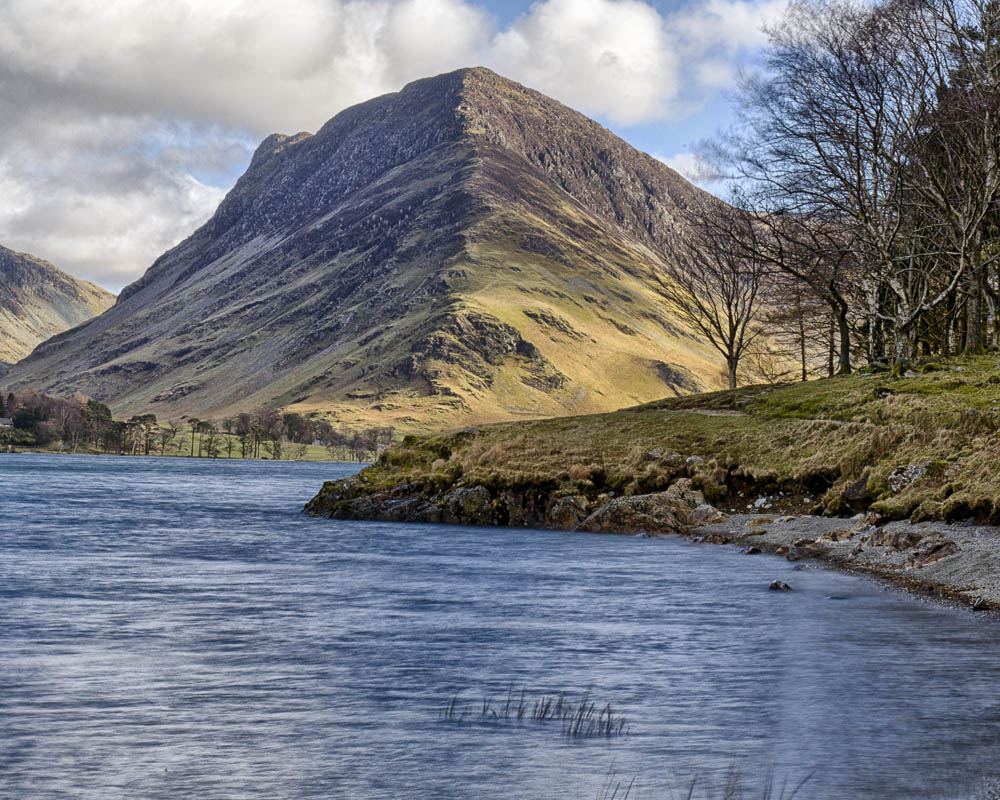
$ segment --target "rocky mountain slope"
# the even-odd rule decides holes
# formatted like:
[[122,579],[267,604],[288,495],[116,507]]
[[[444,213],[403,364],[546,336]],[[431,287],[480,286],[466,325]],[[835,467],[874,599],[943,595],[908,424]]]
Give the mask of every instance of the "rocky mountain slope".
[[[0,246],[0,361],[9,364],[23,359],[42,341],[90,319],[106,310],[114,304],[114,295],[88,282],[72,277],[48,262],[24,253],[18,253]],[[7,368],[2,365],[0,375]]]
[[48,341],[7,376],[5,384],[57,392],[80,391],[110,403],[116,413],[211,416],[267,404],[414,429],[516,418],[593,412],[719,385],[719,361],[705,343],[671,319],[652,275],[676,232],[678,212],[700,192],[674,172],[579,113],[485,69],[466,69],[421,81],[341,112],[313,135],[271,136],[260,145],[249,167],[207,224],[155,262],[141,279],[125,289],[111,312]]

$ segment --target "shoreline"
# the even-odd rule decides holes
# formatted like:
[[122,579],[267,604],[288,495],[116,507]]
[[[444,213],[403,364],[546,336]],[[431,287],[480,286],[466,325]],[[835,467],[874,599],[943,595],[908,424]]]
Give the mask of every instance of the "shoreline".
[[388,488],[371,484],[363,471],[354,477],[328,482],[303,511],[312,516],[372,521],[441,523],[490,527],[532,528],[657,537],[671,535],[702,543],[741,546],[748,557],[758,553],[783,556],[790,561],[810,562],[878,581],[904,593],[1000,617],[1000,538],[997,527],[981,524],[899,520],[888,520],[870,511],[850,518],[804,514],[800,498],[763,496],[749,506],[759,513],[726,513],[707,503],[703,494],[684,477],[662,492],[605,498],[595,503],[580,495],[554,495],[548,487],[531,485],[497,491],[480,484],[451,486],[428,492],[426,486],[404,482]]
[[[893,590],[919,598],[980,613],[986,617],[1000,619],[1000,563],[995,561],[1000,553],[1000,538],[993,526],[900,521],[890,522],[880,527],[872,524],[865,515],[852,518],[739,514],[709,525],[697,527],[676,535],[694,542],[755,548],[761,553],[819,566],[872,580]],[[952,542],[959,549],[921,566],[907,566],[922,542],[928,544]],[[794,545],[804,539],[819,543],[815,553],[807,554],[810,546]],[[888,544],[872,544],[872,534],[878,532],[875,541]]]

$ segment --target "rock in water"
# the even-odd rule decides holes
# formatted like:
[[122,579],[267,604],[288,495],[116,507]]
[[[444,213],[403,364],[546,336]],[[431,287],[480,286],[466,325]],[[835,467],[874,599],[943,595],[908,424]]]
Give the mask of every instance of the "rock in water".
[[769,584],[768,589],[774,591],[790,591],[791,589],[790,585],[782,581],[778,580],[774,580]]

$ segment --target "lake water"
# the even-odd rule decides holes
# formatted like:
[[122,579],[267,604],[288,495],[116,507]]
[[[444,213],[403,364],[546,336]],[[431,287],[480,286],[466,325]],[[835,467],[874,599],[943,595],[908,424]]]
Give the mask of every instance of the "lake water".
[[[1000,723],[1000,628],[985,617],[913,600],[865,581],[821,570],[799,570],[775,558],[673,540],[539,531],[343,522],[305,518],[298,512],[325,479],[352,473],[352,465],[26,455],[0,457],[0,798],[545,798],[587,800],[605,795],[607,774],[633,786],[631,798],[679,798],[692,775],[705,790],[736,768],[751,785],[769,770],[793,783],[812,773],[800,798],[966,798],[994,772]],[[510,686],[534,696],[559,693],[611,703],[628,718],[629,736],[567,739],[558,723],[483,722],[476,716],[484,695],[503,700]],[[440,717],[455,694],[467,715],[460,724]],[[767,592],[774,577],[792,583],[793,593]]]

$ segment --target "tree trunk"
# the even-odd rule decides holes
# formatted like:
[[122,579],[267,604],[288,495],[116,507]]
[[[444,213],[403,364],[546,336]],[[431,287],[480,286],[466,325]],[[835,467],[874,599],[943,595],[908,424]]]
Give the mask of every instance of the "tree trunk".
[[976,355],[984,353],[982,323],[982,288],[981,275],[977,273],[967,275],[967,294],[965,320],[966,333],[963,354],[970,355]]
[[915,326],[912,322],[907,325],[897,322],[894,339],[894,345],[893,364],[900,372],[909,366],[913,358],[915,349]]
[[836,319],[834,314],[831,313],[827,344],[827,377],[833,377],[835,373],[836,347]]
[[736,378],[738,362],[734,357],[729,357],[727,360],[728,373],[729,389],[735,389],[737,384]]
[[851,354],[851,348],[850,329],[848,321],[848,310],[845,303],[836,308],[836,322],[839,333],[839,359],[838,374],[843,375],[850,375],[852,371],[850,356]]

